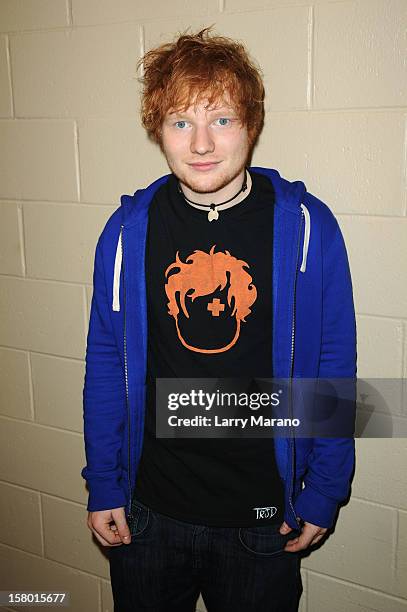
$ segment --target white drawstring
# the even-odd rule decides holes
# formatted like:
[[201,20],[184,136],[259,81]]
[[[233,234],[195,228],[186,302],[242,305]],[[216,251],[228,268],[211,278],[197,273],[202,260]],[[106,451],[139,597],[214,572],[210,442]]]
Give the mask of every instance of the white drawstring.
[[300,204],[302,209],[305,217],[305,228],[304,232],[303,253],[302,261],[300,271],[304,273],[306,270],[306,266],[308,251],[310,237],[311,225],[310,215],[307,208],[304,204]]
[[115,260],[114,269],[113,292],[113,302],[112,307],[113,311],[120,311],[120,302],[119,298],[120,282],[120,277],[122,261],[122,231],[121,229],[119,236],[117,244]]

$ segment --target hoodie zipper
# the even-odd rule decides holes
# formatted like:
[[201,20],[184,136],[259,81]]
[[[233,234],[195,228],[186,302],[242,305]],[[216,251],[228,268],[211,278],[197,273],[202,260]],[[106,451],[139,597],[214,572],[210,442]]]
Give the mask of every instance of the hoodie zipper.
[[133,517],[131,511],[132,494],[131,489],[131,472],[130,449],[131,444],[130,427],[131,422],[130,415],[128,384],[128,375],[127,352],[126,323],[126,318],[127,310],[126,306],[125,267],[123,232],[124,225],[121,224],[120,238],[122,253],[123,275],[123,298],[124,320],[123,337],[125,381],[126,397],[126,403],[128,423],[128,484],[129,496],[127,510],[127,522],[129,523]]
[[[122,252],[123,274],[123,294],[124,316],[124,331],[123,335],[124,341],[125,384],[126,392],[126,402],[128,422],[128,483],[129,497],[127,509],[127,519],[129,523],[133,517],[131,511],[132,499],[131,476],[131,446],[130,423],[131,425],[130,414],[128,384],[127,349],[126,326],[126,316],[127,312],[126,305],[125,276],[125,265],[123,233],[124,224],[121,224],[120,239]],[[294,285],[292,318],[291,339],[290,376],[291,380],[293,377],[293,367],[295,339],[295,320],[296,298],[296,288],[297,282],[301,232],[304,215],[303,209],[301,209],[301,218],[298,239]],[[297,519],[293,504],[292,498],[295,464],[293,438],[290,436],[291,454],[291,462],[292,476],[290,482],[289,503],[296,521],[300,523],[300,519]],[[292,384],[290,379],[290,385]]]
[[[300,247],[301,232],[304,215],[302,208],[301,210],[301,217],[298,238],[297,254],[296,261],[294,285],[292,317],[291,340],[290,376],[290,413],[292,410],[292,380],[294,372],[294,357],[295,335],[295,325],[296,303],[296,293]],[[297,517],[293,505],[292,496],[294,480],[295,462],[293,437],[290,435],[291,455],[291,467],[292,471],[290,483],[289,498],[289,503],[296,521],[299,525],[301,521]]]

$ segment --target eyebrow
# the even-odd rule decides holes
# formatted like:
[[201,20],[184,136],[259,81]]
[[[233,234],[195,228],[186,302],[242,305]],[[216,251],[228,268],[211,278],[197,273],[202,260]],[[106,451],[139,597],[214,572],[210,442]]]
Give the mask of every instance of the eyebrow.
[[[207,113],[210,114],[237,114],[235,110],[233,108],[229,107],[221,107],[216,109],[208,110]],[[187,111],[177,111],[169,113],[168,112],[168,116],[172,117],[187,116]]]

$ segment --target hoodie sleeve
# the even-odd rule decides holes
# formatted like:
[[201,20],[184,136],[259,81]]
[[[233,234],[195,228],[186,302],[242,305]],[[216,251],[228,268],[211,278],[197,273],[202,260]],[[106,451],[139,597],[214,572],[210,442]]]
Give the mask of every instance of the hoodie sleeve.
[[[329,243],[323,254],[323,289],[322,332],[319,377],[327,379],[346,378],[351,386],[350,399],[355,398],[356,364],[356,328],[352,286],[348,259],[342,234],[335,218],[333,234],[325,238]],[[295,503],[296,513],[304,520],[323,527],[332,527],[339,503],[348,497],[355,461],[355,453],[354,438],[349,438],[314,438],[312,450],[308,458],[308,468],[304,477],[305,486],[299,494]]]
[[97,244],[94,258],[93,289],[86,353],[86,366],[83,393],[83,410],[85,449],[87,463],[80,473],[87,482],[89,490],[88,511],[111,509],[126,506],[126,495],[120,484],[121,469],[120,460],[122,433],[126,417],[126,399],[124,374],[112,327],[107,297],[103,256],[103,246],[104,232],[102,232]]
[[329,245],[323,256],[323,301],[322,324],[322,337],[319,376],[321,378],[352,378],[356,376],[356,328],[352,284],[348,259],[344,240],[338,224],[335,219],[335,229],[333,237],[329,236]]

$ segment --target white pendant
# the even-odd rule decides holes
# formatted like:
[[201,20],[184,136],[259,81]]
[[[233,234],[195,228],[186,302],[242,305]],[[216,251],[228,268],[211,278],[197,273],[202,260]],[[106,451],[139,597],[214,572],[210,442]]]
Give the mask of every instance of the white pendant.
[[217,210],[215,209],[210,209],[208,213],[208,219],[211,223],[212,220],[216,220],[219,218],[219,214]]

